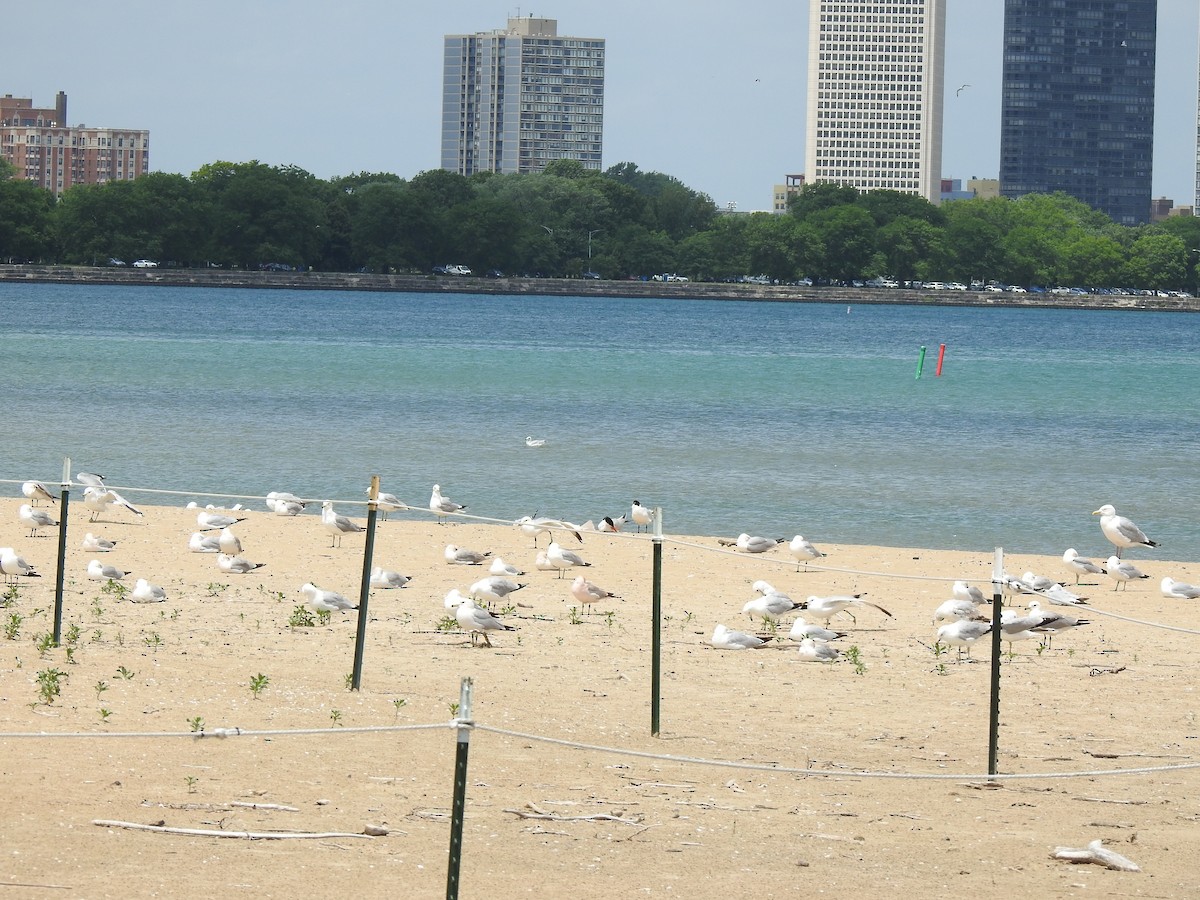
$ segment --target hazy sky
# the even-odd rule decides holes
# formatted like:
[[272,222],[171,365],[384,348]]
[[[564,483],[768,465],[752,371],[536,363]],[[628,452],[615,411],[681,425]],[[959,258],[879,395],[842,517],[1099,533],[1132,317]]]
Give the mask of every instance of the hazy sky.
[[[61,0],[53,4],[10,3],[4,14],[0,93],[32,98],[37,106],[53,106],[57,90],[68,92],[68,123],[150,129],[152,170],[189,174],[208,162],[258,160],[275,165],[294,164],[322,178],[364,171],[388,171],[406,178],[439,165],[442,44],[444,34],[493,30],[515,14],[557,18],[561,34],[607,39],[604,167],[631,160],[644,170],[658,170],[741,210],[770,209],[772,185],[803,169],[808,4],[767,0],[718,4],[700,0],[563,0],[536,6],[510,6],[478,0],[438,3],[385,0],[210,0],[200,3],[129,0],[114,4]],[[965,179],[998,175],[1002,0],[948,0],[943,176]],[[1198,9],[1195,0],[1159,0],[1156,130],[1153,194],[1191,203],[1195,182]]]

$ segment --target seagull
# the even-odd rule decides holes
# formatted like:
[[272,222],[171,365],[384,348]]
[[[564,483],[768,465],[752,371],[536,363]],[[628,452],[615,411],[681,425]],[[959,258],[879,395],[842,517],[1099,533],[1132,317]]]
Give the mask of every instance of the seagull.
[[[839,612],[853,607],[870,606],[891,617],[891,613],[876,604],[860,599],[861,595],[841,596],[836,595],[825,597],[809,596],[807,603],[807,610],[811,616],[822,621],[828,627],[829,620]],[[853,614],[848,613],[853,620]]]
[[203,531],[225,529],[245,520],[244,516],[240,518],[206,510],[202,510],[197,515],[197,525]]
[[230,574],[245,574],[265,566],[265,563],[255,563],[240,555],[232,555],[221,551],[217,557],[217,566],[220,571]]
[[477,565],[492,555],[490,551],[483,552],[475,551],[450,544],[445,547],[444,554],[447,563],[454,565]]
[[509,595],[525,587],[526,585],[518,583],[504,576],[489,576],[475,582],[470,587],[468,593],[474,599],[483,599],[488,605],[492,602],[503,603]]
[[99,486],[90,486],[84,489],[83,500],[83,505],[91,511],[91,521],[95,521],[100,515],[105,513],[113,506],[120,506],[139,516],[143,516],[142,512],[132,505],[115,491]]
[[1117,556],[1110,556],[1106,563],[1106,573],[1115,580],[1114,590],[1126,588],[1129,581],[1140,579],[1148,579],[1150,576],[1142,572],[1132,563],[1124,562]]
[[525,440],[525,446],[528,448],[540,448],[546,446],[546,440],[542,439],[537,439],[532,436],[527,436]]
[[1037,575],[1031,571],[1025,571],[1020,579],[1023,585],[1031,591],[1038,592],[1048,591],[1055,587],[1061,587],[1062,585],[1045,576]]
[[489,569],[490,574],[510,577],[523,576],[525,572],[506,562],[502,558],[497,556],[493,560]]
[[546,550],[539,550],[536,555],[535,562],[535,568],[541,571],[555,571],[556,567],[550,563]]
[[189,551],[199,553],[220,553],[219,537],[217,535],[207,534],[200,532],[194,532],[189,539]]
[[24,558],[16,553],[14,549],[10,547],[0,548],[0,573],[4,574],[6,583],[14,583],[17,576],[32,577],[41,577],[32,566],[28,564]]
[[488,610],[477,606],[473,599],[468,596],[456,607],[456,619],[460,627],[470,633],[472,646],[476,646],[481,635],[487,647],[492,647],[488,634],[489,631],[508,631],[517,630],[514,626],[506,625]]
[[766,593],[745,603],[742,612],[750,616],[752,620],[756,617],[777,621],[782,617],[795,611],[806,609],[805,604],[794,601],[788,596],[778,593]]
[[139,578],[136,582],[135,586],[129,595],[129,599],[134,602],[162,602],[166,600],[166,591],[161,587],[153,584],[143,578]]
[[448,592],[444,598],[444,607],[447,609],[456,609],[462,602],[468,598],[456,588]]
[[97,536],[88,531],[81,545],[84,550],[90,552],[108,552],[114,549],[116,545],[116,542]]
[[1009,644],[1009,655],[1014,654],[1013,645],[1016,641],[1030,640],[1041,640],[1041,633],[1034,630],[1042,621],[1042,617],[1038,615],[1018,616],[1016,612],[1011,609],[1006,609],[1002,611],[1001,626],[1001,639]]
[[714,648],[735,650],[748,649],[758,649],[764,647],[772,638],[763,638],[740,631],[728,629],[724,624],[716,624],[710,642]]
[[547,560],[559,573],[561,579],[567,569],[577,566],[585,567],[591,565],[575,552],[564,549],[555,541],[551,541],[547,550]]
[[757,536],[752,536],[746,533],[743,533],[738,536],[736,543],[737,548],[746,552],[755,554],[765,552],[784,542],[784,539],[773,539]]
[[1031,629],[1046,635],[1048,646],[1054,634],[1065,631],[1084,625],[1090,624],[1089,620],[1076,618],[1055,612],[1042,609],[1038,600],[1030,601],[1029,608],[1030,614],[1039,618],[1040,622]]
[[106,476],[93,473],[83,472],[78,472],[75,477],[76,482],[87,487],[98,487],[103,488]]
[[956,97],[960,95],[963,90],[971,87],[971,84],[963,84],[956,89]]
[[825,557],[827,554],[819,550],[809,541],[797,534],[789,544],[789,551],[797,560],[797,571],[800,571],[800,563],[804,562],[805,570],[809,561]]
[[764,580],[756,580],[752,585],[752,589],[761,595],[776,594],[787,597],[787,595],[780,591]]
[[955,599],[949,599],[941,604],[934,613],[933,620],[934,624],[963,620],[987,621],[988,617],[983,614],[978,605],[970,601]]
[[1200,599],[1200,588],[1187,583],[1176,581],[1168,575],[1161,580],[1161,592],[1164,597],[1175,599]]
[[376,566],[372,568],[369,579],[369,584],[373,587],[384,589],[397,589],[402,588],[412,579],[396,571]]
[[46,510],[35,508],[29,504],[24,504],[19,507],[18,518],[22,525],[30,529],[30,537],[34,536],[38,528],[55,526],[59,524]]
[[429,508],[438,518],[439,524],[444,524],[444,517],[448,515],[456,513],[467,508],[466,506],[457,503],[445,497],[441,494],[440,485],[436,484],[433,487],[429,503]]
[[819,642],[810,637],[801,640],[798,650],[800,660],[808,662],[829,662],[836,661],[841,651],[825,643]]
[[93,559],[89,563],[87,569],[88,577],[93,580],[104,581],[119,581],[125,578],[128,573],[114,566],[102,563],[98,560]]
[[1101,530],[1107,539],[1117,548],[1116,555],[1120,559],[1122,549],[1129,547],[1141,546],[1152,548],[1160,546],[1157,542],[1150,540],[1140,528],[1127,518],[1117,514],[1115,508],[1110,504],[1105,504],[1091,514],[1101,516],[1100,523]]
[[653,510],[646,506],[641,505],[638,499],[634,499],[632,502],[629,519],[636,527],[639,532],[644,528],[648,529],[653,521]]
[[822,643],[845,637],[846,633],[836,631],[811,623],[807,623],[804,618],[796,617],[787,637],[793,641],[800,642],[807,639]]
[[[602,518],[595,524],[594,529],[599,532],[604,533],[619,533],[622,525],[626,523],[627,519],[625,515],[621,515],[617,517],[606,516]],[[583,530],[587,530],[585,525]]]
[[218,537],[218,545],[222,553],[232,556],[236,555],[242,551],[242,546],[240,541],[234,533],[228,528],[223,528]]
[[965,581],[958,580],[952,584],[952,594],[956,599],[968,601],[977,604],[988,602],[989,598],[977,587],[970,585]]
[[306,508],[306,502],[292,493],[271,491],[267,494],[265,500],[268,510],[279,516],[297,516]]
[[535,548],[537,544],[538,535],[545,534],[550,535],[553,540],[553,529],[557,528],[568,531],[582,544],[583,539],[579,528],[573,524],[559,519],[535,516],[523,516],[513,523],[525,534],[533,538]]
[[56,499],[45,484],[39,481],[25,481],[22,486],[22,494],[36,506],[42,499],[52,503],[56,502]]
[[958,648],[958,661],[961,662],[964,648],[969,659],[970,657],[970,645],[988,633],[992,630],[992,623],[966,620],[961,620],[941,626],[937,632],[937,642]]
[[333,535],[331,547],[340,546],[342,537],[348,533],[357,533],[365,531],[365,528],[344,515],[337,514],[333,508],[332,501],[327,500],[322,503],[322,526]]
[[305,583],[298,591],[305,595],[305,604],[319,613],[324,612],[332,612],[340,610],[352,610],[357,608],[350,600],[341,594],[334,591],[320,589],[311,583]]
[[1062,559],[1065,565],[1075,573],[1077,586],[1082,575],[1099,574],[1105,574],[1104,568],[1093,560],[1080,556],[1074,548],[1068,548],[1063,554]]
[[590,614],[591,604],[608,599],[622,599],[621,596],[601,588],[581,575],[575,578],[571,585],[570,590],[572,597],[583,607],[587,607]]
[[377,501],[376,506],[382,520],[386,521],[390,512],[407,510],[410,507],[393,494],[380,492],[377,496]]

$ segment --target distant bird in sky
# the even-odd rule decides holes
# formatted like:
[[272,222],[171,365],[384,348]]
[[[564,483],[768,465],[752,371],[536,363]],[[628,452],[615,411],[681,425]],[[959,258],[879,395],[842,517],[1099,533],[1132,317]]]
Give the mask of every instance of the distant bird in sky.
[[972,86],[969,84],[962,84],[956,91],[956,96],[960,95],[963,90]]

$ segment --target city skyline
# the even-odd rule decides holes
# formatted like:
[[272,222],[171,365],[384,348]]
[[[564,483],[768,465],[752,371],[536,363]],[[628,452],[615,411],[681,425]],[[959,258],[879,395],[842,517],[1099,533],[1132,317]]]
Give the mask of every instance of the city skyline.
[[[45,106],[62,90],[71,97],[71,125],[148,129],[154,138],[153,170],[186,174],[218,160],[298,166],[323,179],[363,171],[390,172],[405,178],[440,167],[441,79],[443,36],[502,24],[507,16],[533,13],[559,19],[566,32],[605,38],[607,45],[603,167],[626,161],[674,176],[723,207],[732,201],[741,210],[770,210],[772,186],[804,168],[808,6],[774,0],[745,4],[732,16],[707,6],[669,2],[650,6],[619,0],[601,6],[566,0],[533,11],[468,0],[450,7],[411,9],[371,0],[351,0],[339,5],[302,0],[243,4],[213,0],[200,16],[195,9],[130,0],[120,15],[73,0],[65,0],[52,43],[31,39],[8,42],[0,67],[0,90]],[[1001,60],[1003,0],[948,0],[942,177],[995,178],[999,173]],[[1153,194],[1187,205],[1195,194],[1198,17],[1195,0],[1160,0]],[[26,3],[6,15],[9,35],[38,35],[45,29],[44,15]]]

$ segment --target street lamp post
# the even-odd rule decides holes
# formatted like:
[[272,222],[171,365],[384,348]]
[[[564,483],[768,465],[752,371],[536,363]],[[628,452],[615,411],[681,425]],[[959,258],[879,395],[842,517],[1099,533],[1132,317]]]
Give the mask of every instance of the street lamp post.
[[604,229],[597,229],[588,231],[588,249],[589,269],[590,271],[590,262],[592,258],[592,238],[594,234],[599,233]]

